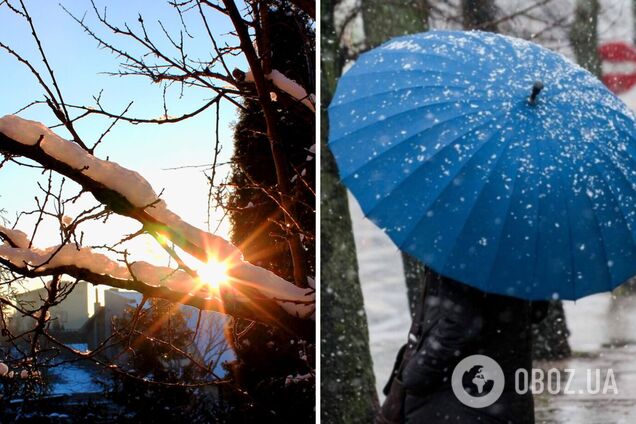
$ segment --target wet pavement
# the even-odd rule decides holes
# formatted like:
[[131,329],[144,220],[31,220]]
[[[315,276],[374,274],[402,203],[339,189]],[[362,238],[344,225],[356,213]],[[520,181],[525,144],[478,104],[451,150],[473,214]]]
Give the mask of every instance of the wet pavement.
[[[535,397],[536,423],[545,424],[570,423],[591,424],[629,424],[636,423],[636,295],[616,296],[602,294],[588,297],[578,301],[565,303],[566,318],[571,334],[569,341],[574,354],[570,359],[552,362],[538,362],[536,366],[543,368],[573,369],[572,383],[567,395],[562,392],[555,394],[544,393]],[[614,390],[608,377],[611,368],[614,377],[616,390]],[[589,389],[600,392],[595,394],[588,393]]]

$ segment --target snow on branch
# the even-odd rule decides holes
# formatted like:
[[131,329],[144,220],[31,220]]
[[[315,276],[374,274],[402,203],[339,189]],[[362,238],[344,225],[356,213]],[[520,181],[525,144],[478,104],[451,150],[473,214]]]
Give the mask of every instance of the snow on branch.
[[136,172],[125,168],[114,162],[102,160],[95,157],[78,145],[62,138],[40,123],[11,115],[0,118],[0,152],[27,157],[47,168],[73,179],[113,212],[136,219],[149,234],[166,238],[189,254],[205,263],[215,260],[224,264],[227,269],[229,284],[221,293],[221,299],[210,298],[208,293],[202,292],[199,279],[182,270],[160,267],[144,262],[135,262],[126,266],[88,248],[79,248],[71,244],[40,249],[32,248],[26,234],[0,226],[0,237],[5,242],[0,247],[0,261],[15,272],[30,277],[63,273],[95,283],[136,290],[148,295],[167,298],[207,309],[215,309],[240,317],[288,327],[298,327],[294,320],[313,320],[315,295],[313,289],[301,288],[279,277],[270,271],[245,261],[239,249],[225,239],[192,226],[169,209],[165,201],[159,198],[146,179]]
[[11,229],[0,226],[0,236],[11,246],[17,248],[21,248],[25,249],[29,247],[30,241],[25,233],[21,231]]
[[[26,120],[14,115],[8,115],[0,119],[0,132],[8,138],[0,142],[0,147],[11,153],[16,153],[30,158],[51,169],[60,172],[56,165],[73,174],[68,176],[93,193],[97,199],[107,204],[116,212],[125,212],[119,209],[135,209],[144,210],[155,223],[163,224],[171,229],[170,233],[179,233],[177,239],[182,240],[184,250],[204,261],[208,259],[202,251],[213,251],[219,257],[242,256],[237,248],[222,238],[200,230],[183,221],[180,217],[168,209],[166,203],[158,197],[146,179],[136,172],[125,168],[114,162],[102,160],[95,157],[79,146],[60,137],[41,123]],[[81,180],[92,182],[91,186],[101,186],[109,192],[100,193],[87,187]],[[8,146],[10,140],[22,146]],[[100,198],[101,194],[112,201]]]
[[[312,94],[308,94],[306,90],[299,84],[295,81],[287,77],[279,71],[274,69],[271,73],[265,75],[265,78],[273,83],[277,88],[291,96],[293,98],[299,101],[313,112],[315,112],[315,96]],[[254,82],[254,78],[251,70],[245,73],[245,82]]]

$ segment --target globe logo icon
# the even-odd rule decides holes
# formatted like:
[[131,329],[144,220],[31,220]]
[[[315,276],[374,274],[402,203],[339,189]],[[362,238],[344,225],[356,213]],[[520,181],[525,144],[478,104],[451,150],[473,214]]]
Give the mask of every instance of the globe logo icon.
[[491,391],[494,386],[494,380],[490,379],[487,373],[484,373],[484,369],[483,365],[475,365],[463,374],[462,379],[462,385],[465,391],[472,396],[479,397],[484,396],[491,392]]
[[458,400],[469,407],[478,408],[483,408],[491,405],[497,401],[503,392],[505,381],[503,371],[497,362],[485,355],[473,355],[465,358],[457,364],[453,372],[451,382],[453,391]]

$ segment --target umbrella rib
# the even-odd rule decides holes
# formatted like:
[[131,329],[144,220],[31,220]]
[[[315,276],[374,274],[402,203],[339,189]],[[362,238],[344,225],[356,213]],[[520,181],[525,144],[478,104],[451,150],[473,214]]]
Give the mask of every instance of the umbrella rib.
[[[473,41],[475,41],[480,44],[486,49],[490,50],[492,53],[493,46],[485,42],[479,37],[472,37]],[[495,67],[489,67],[483,66],[485,67],[479,67],[479,72],[480,70],[483,75],[487,74],[483,71],[486,69],[492,69]],[[475,55],[475,51],[464,51],[467,55],[471,56]],[[507,38],[501,37],[506,41],[505,45],[508,47],[512,47]],[[455,50],[457,46],[447,44],[451,49]],[[442,57],[451,59],[449,56],[436,54]],[[494,37],[500,36],[496,34],[490,33],[488,34],[496,36]],[[465,63],[461,63],[461,66],[464,66]],[[483,65],[485,62],[480,63]]]
[[[569,267],[570,265],[570,276],[572,284],[573,299],[577,299],[576,268],[575,259],[574,254],[572,249],[574,244],[574,235],[572,231],[573,227],[572,222],[572,215],[570,205],[568,201],[565,201],[567,219],[568,233],[568,237],[569,245],[571,249],[570,260]],[[564,157],[560,152],[554,150],[552,143],[545,143],[547,147],[551,152],[553,157]],[[567,178],[562,178],[559,187],[561,187],[564,182],[569,182],[571,179],[569,173]],[[565,191],[563,192],[567,192],[567,186]],[[573,165],[571,169],[574,169]]]
[[592,202],[590,198],[586,193],[583,197],[585,198],[592,211],[592,215],[594,219],[595,224],[594,229],[595,227],[598,236],[600,236],[601,242],[601,251],[604,259],[602,267],[607,275],[609,283],[609,291],[611,291],[612,274],[609,268],[608,261],[607,251],[605,245],[605,237],[602,230],[601,230],[599,221],[597,215],[597,213]]
[[[475,154],[482,149],[482,148],[493,140],[495,135],[501,134],[502,130],[498,129],[492,133],[490,137],[485,141],[482,144],[473,154],[467,161],[468,163],[473,159]],[[439,198],[445,193],[449,186],[448,184],[436,195],[437,196],[428,203],[431,205],[438,201]],[[425,214],[410,228],[416,229],[426,216]],[[398,245],[401,251],[404,246],[410,239],[410,236]],[[498,156],[493,166],[496,167],[500,160],[501,160],[501,156]],[[460,169],[460,172],[465,167],[467,163],[464,163]],[[502,149],[506,146],[504,145]]]
[[351,79],[353,77],[364,77],[388,74],[396,74],[395,77],[402,77],[406,74],[420,73],[423,74],[432,74],[451,75],[461,77],[467,76],[460,70],[455,71],[441,70],[436,66],[437,69],[432,70],[420,68],[401,69],[395,70],[394,69],[388,70],[378,70],[358,72],[356,64],[353,68],[344,74],[343,78]]
[[[577,91],[581,88],[592,89],[601,89],[608,90],[595,77],[591,76],[589,72],[581,67],[568,61],[567,63],[561,63],[559,67],[550,74],[554,75],[558,75],[558,78],[543,80],[548,90],[550,86],[561,85],[564,81],[566,86],[571,84],[572,80],[578,79],[576,87]],[[551,93],[554,97],[565,92],[571,92],[571,87],[558,90]],[[575,65],[575,69],[571,66]]]
[[[569,265],[570,267],[570,276],[572,283],[572,290],[573,294],[572,299],[575,300],[577,299],[576,280],[575,275],[576,269],[574,256],[571,252]],[[569,245],[571,248],[574,242],[574,237],[572,233],[571,216],[571,211],[569,203],[567,201],[563,203],[565,203],[567,219],[568,235]]]
[[[572,101],[572,99],[562,98],[556,99],[556,95],[552,97],[552,98],[561,103],[565,101],[568,108],[579,107],[588,108],[587,112],[592,113],[596,112],[596,109],[601,109],[603,112],[608,113],[618,118],[633,122],[636,116],[631,116],[626,114],[625,111],[598,102],[594,104],[594,109],[590,108],[589,100],[578,104]],[[603,87],[590,87],[587,91],[597,91],[601,94],[603,94]],[[606,116],[595,115],[595,118],[602,120],[604,125],[607,120]],[[636,140],[627,130],[623,132],[627,132],[632,140]],[[616,98],[625,108],[627,108],[620,99]],[[566,90],[562,90],[560,94]],[[627,112],[630,113],[629,109]]]
[[[630,109],[627,110],[627,112],[632,114],[631,116],[624,113],[624,111],[612,108],[611,108],[607,105],[605,105],[601,104],[600,107],[609,112],[613,114],[621,117],[625,119],[626,120],[631,121],[633,122],[636,117]],[[622,100],[618,99],[624,106],[625,108],[629,107],[623,103]]]
[[[605,106],[601,106],[606,112],[619,116],[629,121],[633,121],[633,118],[631,118],[627,116],[621,112],[614,109],[609,108]],[[630,133],[628,128],[620,128],[619,126],[618,131],[619,131],[627,136],[630,140],[636,144],[636,137],[635,137]],[[629,156],[629,158],[632,163],[636,164],[636,160],[632,157],[634,156]]]
[[[507,136],[501,143],[497,158],[494,162],[493,165],[487,173],[482,179],[489,181],[495,171],[501,163],[502,159],[505,155],[503,152],[510,147],[509,139]],[[467,224],[470,214],[464,221],[458,233],[454,243],[447,251],[448,252],[444,259],[444,262],[441,268],[443,271],[447,267],[448,257],[454,248],[458,238],[464,230]],[[484,189],[487,184],[483,184],[479,190],[473,204],[476,204],[483,194],[484,193]],[[432,205],[446,192],[450,185],[447,185],[431,204]],[[494,137],[490,137],[482,146],[484,146],[494,139]],[[493,135],[502,133],[502,130],[497,130]],[[417,225],[412,228],[416,229]],[[465,164],[462,168],[466,166]]]
[[[600,169],[593,162],[592,165],[596,171],[597,175],[605,188],[608,189],[611,194],[609,197],[618,208],[620,211],[623,222],[630,235],[630,239],[632,242],[633,251],[636,251],[636,245],[633,232],[629,229],[629,225],[622,206],[614,192],[613,187],[606,178],[610,177]],[[609,261],[606,250],[605,251],[605,264],[609,275],[612,276],[608,261]],[[604,236],[600,228],[596,214],[594,212],[595,220],[599,226],[599,232],[604,242],[605,240]],[[603,156],[607,157],[605,153],[604,154],[598,146],[594,145],[592,146]],[[609,291],[613,290],[613,282],[610,277]],[[623,281],[616,281],[616,283],[620,283]],[[619,174],[623,174],[619,170]],[[627,181],[629,186],[629,181]]]
[[[595,151],[612,163],[616,162],[611,156],[603,147],[605,145],[598,143],[589,143]],[[632,193],[636,194],[636,190],[634,190],[634,183],[629,178],[621,166],[617,166],[616,172],[623,178],[629,188],[631,189]],[[620,211],[626,224],[629,225],[622,204],[616,198],[616,202],[619,206]],[[632,140],[636,140],[626,129],[618,127],[617,131],[628,137]],[[600,106],[609,113],[614,113],[628,119],[625,115],[605,106]],[[630,231],[630,237],[634,246],[636,247],[636,240],[632,231]],[[626,156],[627,160],[633,164],[635,163],[633,156]],[[610,191],[614,192],[611,185],[606,184],[606,187],[610,187]],[[594,163],[592,164],[598,172],[598,169]]]
[[[614,162],[610,154],[603,149],[598,143],[587,143],[598,153],[610,161],[610,163]],[[607,262],[608,259],[604,243],[601,247],[602,247],[605,260],[604,268],[606,273],[609,277],[609,290],[611,291],[612,279],[612,275]],[[596,211],[592,208],[596,225],[595,229],[603,244],[605,237],[600,227]],[[571,262],[571,276],[573,284],[574,298],[576,298],[576,282],[575,273],[574,258],[572,255]],[[605,111],[622,117],[628,119],[623,113],[605,105],[598,105]],[[615,204],[618,205],[625,225],[628,225],[625,213],[624,213],[622,204],[616,199],[616,196],[612,196]],[[629,187],[633,186],[621,167],[617,167],[619,173],[626,182]],[[568,234],[571,246],[573,242],[570,223],[568,223]],[[634,234],[630,231],[630,238],[632,242],[632,246],[636,246],[636,242],[634,238]],[[635,139],[626,131],[619,127],[618,131],[624,133],[633,140]],[[566,204],[568,216],[568,222],[571,222],[569,205]],[[596,165],[592,163],[599,176],[602,174]],[[591,90],[602,91],[600,87],[590,87]],[[602,180],[604,187],[610,187],[607,182]],[[590,198],[586,196],[587,201],[592,206]],[[631,162],[635,162],[632,157],[628,157]],[[610,190],[613,193],[612,187]]]
[[[508,55],[498,55],[502,57],[510,58],[514,56],[518,60],[518,46],[513,45],[510,38],[501,34],[492,33],[488,32],[487,34],[503,41],[500,45],[508,52]],[[483,38],[479,37],[472,37],[473,41],[479,43],[494,54],[500,53],[493,49],[493,45],[485,42]],[[515,40],[526,42],[528,48],[533,50],[532,54],[543,55],[546,54],[534,44],[525,40]],[[516,75],[517,71],[514,66],[512,68],[512,73]],[[509,60],[509,65],[519,61],[517,60]],[[485,75],[484,68],[480,67],[479,70]],[[473,31],[473,33],[485,33],[481,31]],[[474,54],[474,52],[468,52],[468,54]],[[494,69],[494,67],[490,67],[489,69]]]
[[[632,188],[632,192],[635,192],[634,187],[636,183],[632,182],[628,175],[622,167],[618,167],[620,173]],[[600,144],[596,145],[598,150],[603,156],[607,158],[612,162],[617,162],[619,161],[613,159],[610,152],[605,151]],[[632,144],[636,144],[636,138],[630,134],[627,130],[619,128],[618,132],[623,134],[631,140]],[[636,166],[636,159],[631,155],[626,155],[627,162],[631,163],[632,166]],[[618,157],[622,160],[622,155]],[[619,162],[622,166],[624,163]]]
[[[515,175],[512,181],[509,199],[504,216],[504,222],[503,222],[497,239],[500,240],[502,234],[508,221],[510,210],[512,206],[512,200],[514,192],[519,175],[519,168],[517,167],[515,171]],[[501,250],[498,248],[486,274],[483,292],[489,292],[490,288],[492,285],[490,279]],[[510,135],[505,143],[504,148],[511,149],[512,147],[510,142],[519,131],[516,128]],[[459,237],[462,234],[469,219],[472,214],[472,211],[465,221],[461,230],[455,243],[456,244]],[[484,185],[474,204],[478,204],[477,203],[483,193]],[[515,163],[521,154],[519,151],[515,157]],[[498,162],[495,167],[491,170],[489,177],[499,164]],[[455,248],[455,244],[450,251],[451,253]],[[445,263],[444,268],[448,265]],[[449,258],[446,258],[446,263]],[[505,155],[503,152],[502,157]]]
[[[504,57],[508,58],[513,57],[517,58],[517,48],[511,43],[509,38],[500,34],[488,33],[488,35],[493,36],[500,39],[505,41],[499,45],[504,46],[504,49],[508,51],[509,55],[499,55]],[[497,51],[493,52],[493,45],[485,42],[481,37],[472,37],[473,41],[474,41],[480,44],[485,48],[491,51],[491,53],[498,53]],[[534,47],[531,43],[528,47],[532,48]],[[475,31],[476,34],[483,31]],[[510,60],[510,62],[515,62],[515,60]],[[473,54],[475,52],[469,52]]]
[[[541,233],[541,196],[537,193],[536,206],[536,217],[535,221],[536,225],[534,245],[533,264],[531,271],[532,275],[531,281],[538,283],[538,274],[537,270],[539,261],[538,262],[539,252],[539,244]],[[539,171],[539,182],[538,186],[540,186],[543,179],[542,170],[544,169],[542,165],[542,158],[540,153],[538,144],[535,139],[530,141],[535,150],[535,156],[537,159],[537,168]]]
[[[451,100],[453,101],[448,101],[432,103],[421,105],[417,107],[405,110],[401,112],[388,116],[383,119],[364,126],[349,132],[343,134],[334,140],[333,140],[328,144],[333,145],[341,141],[344,139],[360,132],[381,125],[386,125],[387,122],[398,117],[426,108],[434,106],[439,106],[447,104],[462,103],[468,103],[471,101],[465,101],[463,102],[455,100]],[[478,103],[494,104],[498,102],[493,101],[489,102],[479,101]]]
[[[394,49],[388,49],[383,45],[379,47],[377,52],[370,51],[364,54],[364,58],[361,54],[359,61],[362,66],[368,66],[360,59],[367,59],[367,53],[369,59],[374,58],[373,53],[382,53],[381,57],[385,60],[387,56],[392,57],[390,56],[407,57],[414,54],[414,52]],[[432,52],[428,49],[422,48],[422,50],[415,53],[427,57],[433,57],[447,60],[457,64],[461,67],[465,63],[455,58],[457,57],[450,56],[436,52]],[[400,39],[399,38],[388,41],[387,44]],[[403,38],[410,38],[411,36],[407,35]]]
[[[335,109],[345,106],[351,106],[356,103],[365,100],[369,100],[379,96],[388,95],[394,95],[403,91],[423,89],[430,88],[437,88],[465,90],[467,86],[455,85],[440,85],[438,84],[434,85],[425,85],[409,86],[393,89],[389,88],[389,89],[384,88],[384,91],[379,92],[367,95],[343,102],[335,104],[330,105],[330,109],[334,110]],[[461,94],[466,94],[464,93],[458,93]]]
[[[632,182],[624,171],[621,166],[616,166],[616,171],[623,179],[626,183],[631,192],[636,195],[636,191],[634,188],[635,183]],[[614,163],[615,161],[608,152],[603,149],[601,144],[590,143],[597,152],[609,161],[609,163]],[[617,204],[619,204],[622,215],[627,225],[628,224],[627,217],[623,209],[622,203],[617,200]],[[634,237],[634,233],[630,231],[632,242],[636,248],[636,240]],[[634,162],[633,158],[629,157],[630,161]],[[620,132],[625,132],[623,131],[619,129]],[[597,167],[596,166],[593,162],[593,166]],[[630,138],[632,137],[626,133]],[[607,186],[612,187],[611,184]],[[612,192],[613,194],[613,189],[610,189]]]
[[[393,79],[402,78],[416,74],[421,74],[430,77],[454,77],[462,81],[451,81],[454,83],[465,83],[464,86],[470,86],[472,82],[466,79],[468,77],[472,77],[472,75],[468,75],[460,70],[453,71],[444,69],[440,70],[438,66],[435,67],[438,69],[429,69],[417,68],[394,70],[386,70],[366,72],[361,72],[357,73],[349,71],[343,78],[347,81],[353,78],[358,78],[362,77],[367,78],[372,78],[383,75],[393,75]],[[338,97],[339,93],[337,90],[334,98]],[[438,86],[442,86],[444,85],[438,82]]]
[[[414,171],[405,178],[398,183],[391,191],[394,191],[399,188],[408,181],[415,177],[418,171]],[[456,139],[457,140],[462,138],[478,129],[482,128],[491,123],[493,121],[488,121],[470,129],[470,130],[465,132],[462,136]],[[365,213],[365,217],[369,217],[373,211],[375,211],[379,206],[390,198],[390,196],[387,196],[375,205]],[[422,161],[418,169],[421,169],[421,166],[429,162],[436,155],[440,153],[449,147],[452,143],[448,143],[447,145],[443,147],[433,155],[426,160]],[[366,167],[371,161],[361,167],[356,171],[353,172],[358,172],[362,169]],[[477,152],[484,145],[482,144],[473,154]],[[371,160],[373,161],[378,160],[379,155],[375,158]],[[504,113],[495,116],[495,118],[500,116],[504,114]],[[484,144],[491,140],[489,139],[485,141],[484,140]],[[344,178],[348,178],[351,174],[350,174]],[[452,177],[454,178],[457,174]],[[499,132],[496,131],[492,133]]]
[[[565,94],[571,95],[571,89],[564,88],[553,92],[548,92],[553,100],[565,100],[568,104],[572,105],[572,98],[566,98],[562,99],[559,97]],[[601,86],[595,85],[580,84],[577,88],[577,92],[590,91],[597,91],[604,95],[608,94],[603,91],[608,91],[607,89]],[[583,105],[589,106],[589,101],[582,101]]]
[[[393,145],[375,157],[366,162],[363,166],[359,167],[343,176],[340,178],[343,180],[350,177],[353,173],[359,173],[360,171],[381,158],[381,156],[390,152],[394,149],[415,138],[421,136],[422,133],[435,129],[442,125],[447,124],[458,119],[481,113],[479,111],[469,114],[459,115],[440,123],[433,125],[433,126],[415,134]],[[482,123],[469,129],[453,140],[457,140],[478,129],[482,128],[491,123],[493,119],[500,117],[503,113],[493,116],[491,120]],[[446,148],[446,147],[452,143],[449,142],[438,151],[433,153],[433,155],[421,162],[420,166],[430,161],[434,155],[438,154]],[[405,181],[411,176],[409,175],[402,181]]]
[[[636,190],[634,190],[634,183],[631,182],[620,167],[615,167],[619,169],[616,171],[622,178],[626,182],[632,193],[636,194]],[[610,163],[613,162],[612,158],[599,147],[601,146],[593,145],[597,152],[605,158],[609,159]],[[618,202],[617,196],[613,195],[614,198],[619,206],[620,211],[624,221],[629,225],[627,218],[623,209],[622,203]],[[632,242],[635,248],[636,246],[636,240],[632,231],[630,231]],[[606,187],[610,187],[610,191],[613,193],[612,185],[606,184],[605,183]],[[598,168],[596,168],[596,164],[592,164],[598,171]]]
[[[491,279],[498,259],[501,251],[500,246],[498,246],[495,256],[489,266],[486,274],[486,278],[484,281],[484,286],[483,291],[489,293],[491,289],[492,285]],[[506,225],[509,219],[509,213],[512,206],[512,194],[511,194],[509,203],[506,209],[506,213],[503,224],[500,231],[499,236],[499,241],[503,233]],[[519,173],[517,171],[513,183],[513,190],[518,178]]]

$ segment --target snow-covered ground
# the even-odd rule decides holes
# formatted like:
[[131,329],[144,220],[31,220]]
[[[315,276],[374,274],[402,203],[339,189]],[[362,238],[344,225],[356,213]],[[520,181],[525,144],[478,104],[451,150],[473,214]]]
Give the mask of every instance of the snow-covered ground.
[[54,378],[54,382],[51,386],[51,395],[63,395],[91,393],[99,393],[104,391],[104,387],[97,382],[94,378],[94,374],[88,369],[77,363],[67,363],[62,365],[52,368],[50,372]]
[[[50,369],[49,374],[51,380],[50,395],[64,395],[94,393],[99,393],[104,391],[104,386],[99,383],[94,368],[88,367],[79,360],[74,362],[69,362],[58,365]],[[88,351],[87,343],[76,343],[74,344],[69,344],[69,347],[81,351]]]
[[[569,340],[575,356],[565,362],[536,364],[540,367],[572,368],[577,370],[576,378],[585,377],[587,369],[599,368],[605,370],[612,368],[615,374],[618,391],[617,395],[591,395],[581,396],[544,394],[536,398],[537,423],[546,424],[568,423],[587,424],[630,424],[636,422],[636,296],[615,298],[608,294],[600,294],[565,304],[567,324],[572,333]],[[350,198],[351,212],[357,248],[361,281],[369,324],[370,340],[377,388],[380,394],[391,370],[396,352],[405,341],[410,323],[400,254],[388,238],[368,220],[364,219],[357,202]],[[576,381],[585,387],[586,381]]]

